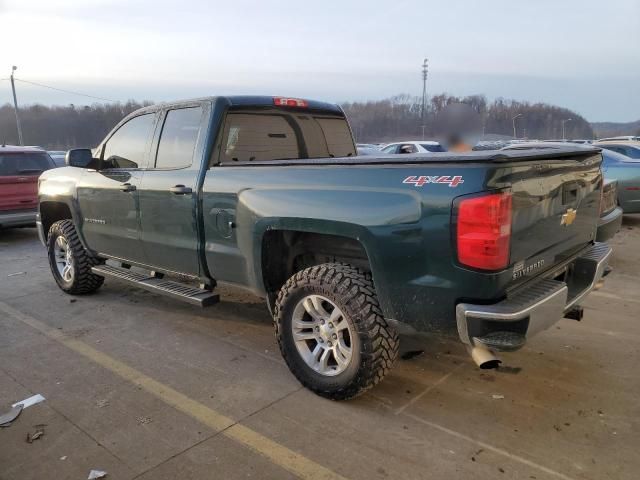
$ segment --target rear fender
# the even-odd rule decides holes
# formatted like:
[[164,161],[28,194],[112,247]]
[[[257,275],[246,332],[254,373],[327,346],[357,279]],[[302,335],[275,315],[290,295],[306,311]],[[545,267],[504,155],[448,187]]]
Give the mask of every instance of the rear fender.
[[333,235],[353,239],[360,243],[367,254],[380,302],[385,314],[391,310],[379,260],[384,253],[385,243],[389,241],[388,232],[398,226],[414,225],[420,221],[422,213],[421,201],[417,192],[409,192],[361,190],[326,190],[314,189],[260,190],[256,189],[240,192],[236,215],[238,247],[244,254],[250,269],[249,280],[255,290],[265,295],[266,291],[263,279],[262,240],[266,232],[272,230],[285,230]]

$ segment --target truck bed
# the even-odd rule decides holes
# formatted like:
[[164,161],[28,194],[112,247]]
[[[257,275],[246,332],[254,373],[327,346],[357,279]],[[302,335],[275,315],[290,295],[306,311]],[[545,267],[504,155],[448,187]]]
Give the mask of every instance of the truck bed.
[[554,149],[509,150],[501,151],[475,151],[460,153],[456,152],[430,153],[398,155],[381,154],[334,158],[285,159],[279,160],[240,162],[223,166],[252,165],[272,166],[277,165],[358,165],[404,164],[409,165],[416,164],[439,163],[474,162],[484,163],[489,162],[496,163],[519,162],[556,159],[561,158],[569,158],[577,160],[591,156],[601,151],[599,148],[570,145],[570,146]]

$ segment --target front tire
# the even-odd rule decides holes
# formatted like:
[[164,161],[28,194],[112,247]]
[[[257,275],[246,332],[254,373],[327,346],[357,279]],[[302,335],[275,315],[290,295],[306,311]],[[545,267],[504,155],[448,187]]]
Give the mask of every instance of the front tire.
[[317,394],[335,400],[342,400],[355,397],[377,384],[390,370],[398,354],[399,342],[397,333],[388,325],[381,312],[370,273],[366,273],[351,265],[340,263],[329,263],[308,268],[293,275],[280,290],[275,306],[274,319],[278,343],[282,354],[290,370],[303,385]]
[[91,267],[103,262],[85,250],[79,239],[73,222],[67,219],[56,222],[50,228],[47,241],[48,257],[52,273],[60,289],[69,294],[85,294],[95,292],[103,283],[105,278],[91,273]]

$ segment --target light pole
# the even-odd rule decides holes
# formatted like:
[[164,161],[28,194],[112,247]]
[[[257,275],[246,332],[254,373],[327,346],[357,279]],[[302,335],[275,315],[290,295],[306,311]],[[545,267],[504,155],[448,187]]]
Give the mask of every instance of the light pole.
[[570,118],[562,120],[561,119],[562,127],[562,140],[565,141],[565,123],[573,120]]
[[519,117],[524,115],[521,113],[518,114],[512,118],[513,128],[513,135],[515,140],[517,138],[516,129],[516,125],[515,120]]
[[426,102],[426,85],[428,77],[428,60],[426,57],[423,62],[422,68],[423,88],[422,96],[421,115],[422,138],[424,141],[425,127]]
[[17,71],[17,66],[12,66],[12,72],[10,77],[12,89],[14,104],[14,108],[17,128],[19,143],[22,147],[24,145],[21,125],[19,116],[17,100],[15,88],[14,77],[14,73],[16,69]]

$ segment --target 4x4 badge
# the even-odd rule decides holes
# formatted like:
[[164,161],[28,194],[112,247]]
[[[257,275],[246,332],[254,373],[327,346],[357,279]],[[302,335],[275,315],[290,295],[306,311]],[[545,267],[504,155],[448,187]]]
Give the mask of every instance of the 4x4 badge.
[[577,210],[573,209],[574,208],[570,208],[562,215],[561,220],[561,225],[571,225],[574,221],[577,215]]
[[464,182],[462,176],[409,176],[403,180],[403,184],[412,184],[417,187],[421,187],[426,184],[430,183],[439,184],[447,184],[451,187],[458,187],[456,186]]

